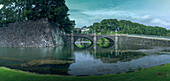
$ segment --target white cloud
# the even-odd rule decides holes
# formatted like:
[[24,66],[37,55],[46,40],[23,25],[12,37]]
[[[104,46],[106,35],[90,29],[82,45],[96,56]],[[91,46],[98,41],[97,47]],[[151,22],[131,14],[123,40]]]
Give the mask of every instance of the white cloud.
[[0,10],[3,6],[4,5],[0,5]]
[[167,22],[160,19],[153,19],[151,22],[151,23],[156,24],[165,25],[166,26],[170,25],[170,23],[167,23]]
[[144,21],[152,18],[151,17],[150,15],[144,15],[142,16],[137,16],[132,18],[136,19],[140,21]]
[[147,25],[155,26],[159,26],[166,27],[168,29],[170,29],[170,28],[167,27],[170,27],[170,23],[167,23],[169,22],[163,20],[163,19],[155,17],[153,17],[150,15],[146,14],[142,14],[139,12],[128,11],[122,10],[106,9],[102,9],[104,10],[95,10],[83,11],[76,13],[77,14],[71,17],[76,20],[77,26],[75,27],[81,27],[86,25],[87,26],[91,25],[95,22],[99,22],[103,19],[115,19],[115,18],[119,20],[131,20],[131,21]]
[[157,26],[161,26],[166,28],[169,29],[170,29],[170,28],[167,27],[170,27],[170,23],[169,23],[166,21],[160,18],[156,18],[149,15],[143,15],[145,16],[132,17],[132,21],[134,18],[134,21],[147,25]]

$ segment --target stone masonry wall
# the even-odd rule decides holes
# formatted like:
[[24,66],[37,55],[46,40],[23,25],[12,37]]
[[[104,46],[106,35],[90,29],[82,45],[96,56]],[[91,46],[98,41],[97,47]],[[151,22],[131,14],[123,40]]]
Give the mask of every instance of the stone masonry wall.
[[59,34],[59,30],[56,27],[56,26],[49,23],[48,19],[44,18],[44,19],[33,21],[18,22],[9,24],[5,27],[0,27],[0,47],[55,47],[63,44],[62,38],[61,38]]
[[137,37],[131,37],[125,36],[122,36],[118,37],[119,39],[118,38],[119,44],[129,44],[140,45],[144,45],[157,46],[170,46],[170,41],[166,40],[150,39]]

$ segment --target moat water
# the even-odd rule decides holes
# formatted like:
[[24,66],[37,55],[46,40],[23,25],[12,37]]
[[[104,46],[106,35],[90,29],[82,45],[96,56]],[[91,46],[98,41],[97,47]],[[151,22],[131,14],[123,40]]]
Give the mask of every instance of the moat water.
[[35,73],[39,74],[43,74],[64,75],[76,75],[80,76],[89,75],[98,75],[109,74],[126,72],[153,67],[155,66],[159,66],[165,64],[170,63],[170,47],[149,46],[143,45],[136,45],[130,44],[132,45],[124,45],[105,47],[98,46],[94,45],[90,46],[86,46],[82,48],[80,48],[74,45],[64,46],[63,46],[56,48],[11,48],[1,47],[0,50],[0,67],[4,67]]

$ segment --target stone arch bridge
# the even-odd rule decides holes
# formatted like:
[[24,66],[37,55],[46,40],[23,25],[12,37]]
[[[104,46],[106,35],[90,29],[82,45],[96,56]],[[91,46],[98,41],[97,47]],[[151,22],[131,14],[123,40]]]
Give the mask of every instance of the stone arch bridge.
[[154,37],[148,36],[133,35],[123,34],[113,34],[109,35],[101,34],[103,35],[89,34],[64,34],[66,35],[62,35],[62,36],[64,40],[65,44],[72,44],[70,43],[74,44],[79,38],[84,38],[88,39],[95,45],[99,39],[104,38],[108,39],[110,42],[111,43],[115,45],[116,47],[119,44],[128,44],[141,45],[145,45],[160,46],[168,46],[169,48],[170,44],[170,38],[156,37],[152,36]]
[[105,38],[109,40],[111,44],[112,43],[115,43],[116,40],[117,42],[116,35],[103,35],[89,34],[75,34],[71,36],[71,42],[74,43],[75,43],[78,39],[83,38],[89,39],[92,43],[92,44],[96,44],[99,39]]

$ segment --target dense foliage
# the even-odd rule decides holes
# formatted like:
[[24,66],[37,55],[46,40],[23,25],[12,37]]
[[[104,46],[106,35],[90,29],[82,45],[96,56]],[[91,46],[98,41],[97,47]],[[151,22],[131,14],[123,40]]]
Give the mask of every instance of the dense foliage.
[[90,30],[89,32],[91,33],[95,31],[95,32],[105,34],[112,31],[116,31],[116,29],[119,33],[130,34],[137,34],[152,35],[166,35],[168,31],[164,28],[156,26],[155,27],[151,26],[147,26],[142,24],[136,23],[130,22],[132,21],[122,20],[118,21],[117,19],[105,19],[103,20],[99,23],[94,23],[93,25],[89,26]]
[[67,14],[69,9],[68,8],[65,4],[65,0],[0,0],[0,4],[3,5],[2,9],[0,9],[0,26],[3,26],[9,23],[11,23],[21,21],[31,20],[35,20],[43,18],[47,18],[52,22],[58,25],[59,25],[59,27],[64,29],[67,33],[71,33],[71,31],[74,27],[74,21],[70,21],[69,17],[68,19],[68,14]]
[[170,30],[167,31],[167,36],[170,36]]

